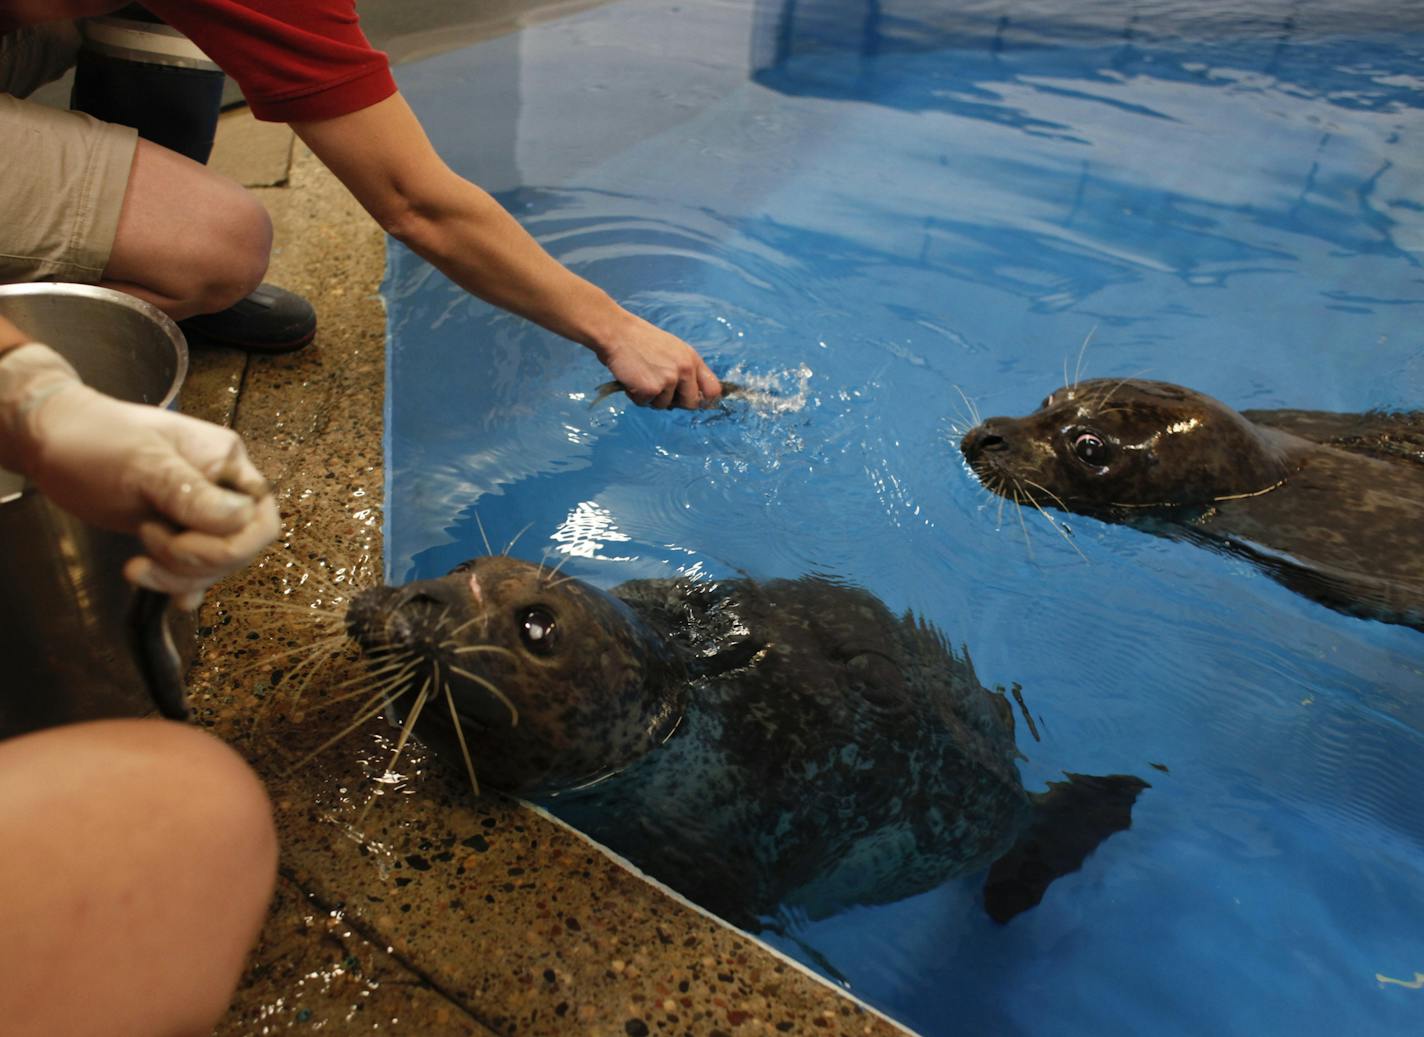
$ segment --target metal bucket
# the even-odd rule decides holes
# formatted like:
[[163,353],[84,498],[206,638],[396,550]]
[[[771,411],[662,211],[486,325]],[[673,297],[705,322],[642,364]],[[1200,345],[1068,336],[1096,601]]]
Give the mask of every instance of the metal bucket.
[[[147,714],[154,707],[135,653],[132,634],[135,591],[122,577],[123,563],[142,550],[136,538],[90,527],[57,507],[17,475],[0,470],[0,716],[0,737],[79,720]],[[65,357],[89,386],[121,400],[173,407],[188,367],[187,344],[174,322],[150,304],[119,292],[90,285],[46,284],[0,285],[0,315]]]

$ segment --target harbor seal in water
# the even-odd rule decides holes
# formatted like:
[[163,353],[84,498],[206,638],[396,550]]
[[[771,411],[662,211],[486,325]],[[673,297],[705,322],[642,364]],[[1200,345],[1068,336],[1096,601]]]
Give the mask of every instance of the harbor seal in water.
[[820,578],[704,584],[668,580],[630,581],[608,592],[512,558],[490,555],[464,563],[442,578],[365,591],[348,608],[347,630],[379,666],[409,668],[398,709],[440,756],[471,758],[481,783],[557,807],[565,819],[695,902],[748,929],[787,909],[821,918],[849,905],[893,901],[988,866],[985,906],[1001,922],[1038,902],[1053,878],[1077,869],[1103,838],[1130,826],[1132,804],[1146,784],[1136,777],[1070,775],[1041,794],[1025,791],[1017,769],[1013,711],[1006,698],[981,686],[966,654],[956,653],[934,627],[907,614],[897,618],[871,593]]
[[968,464],[987,488],[1011,499],[1133,525],[1158,535],[1195,541],[1244,556],[1289,587],[1341,612],[1424,629],[1424,413],[1339,414],[1296,410],[1235,410],[1200,392],[1158,381],[1095,379],[1056,390],[1024,418],[991,417],[967,432],[959,445]]

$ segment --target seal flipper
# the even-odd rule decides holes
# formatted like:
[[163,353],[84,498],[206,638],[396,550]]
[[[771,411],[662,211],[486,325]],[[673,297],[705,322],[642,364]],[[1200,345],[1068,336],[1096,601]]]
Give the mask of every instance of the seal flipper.
[[1129,775],[1091,776],[1067,773],[1067,782],[1050,782],[1048,791],[1031,795],[1034,807],[1033,819],[1014,845],[992,865],[984,889],[984,904],[989,915],[1001,924],[1038,903],[1053,880],[1079,869],[1084,861],[1109,835],[1130,828],[1132,804],[1148,783]]

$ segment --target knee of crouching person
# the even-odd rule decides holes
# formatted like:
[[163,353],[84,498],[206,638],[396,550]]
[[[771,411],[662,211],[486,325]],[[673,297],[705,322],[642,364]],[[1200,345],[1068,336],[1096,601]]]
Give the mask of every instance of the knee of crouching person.
[[215,225],[211,231],[209,256],[190,305],[192,313],[214,313],[234,305],[255,290],[262,282],[269,265],[273,236],[271,219],[266,210],[256,198],[244,192],[241,201],[231,206],[229,210],[214,217]]

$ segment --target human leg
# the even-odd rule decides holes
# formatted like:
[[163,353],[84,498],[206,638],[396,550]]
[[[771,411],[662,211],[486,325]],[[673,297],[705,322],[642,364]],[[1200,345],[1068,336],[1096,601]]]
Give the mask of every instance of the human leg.
[[[108,15],[84,21],[84,45],[79,52],[71,107],[106,121],[134,127],[141,137],[201,163],[206,163],[213,145],[221,105],[223,76],[217,65],[181,33],[136,3]],[[206,308],[181,324],[192,341],[208,341],[266,353],[287,352],[302,346],[314,336],[317,317],[305,298],[265,282],[227,306]]]
[[99,283],[147,299],[176,319],[215,312],[237,303],[260,284],[270,256],[272,229],[270,218],[259,202],[237,183],[181,155],[140,139],[137,144],[110,253]]
[[192,161],[137,138],[133,130],[0,93],[0,133],[7,142],[0,161],[0,281],[61,280],[103,284],[143,297],[178,319],[231,305],[259,284],[270,254],[271,222],[260,203],[236,183]]
[[56,728],[0,742],[0,916],[0,1016],[10,1037],[142,1034],[163,1037],[207,1034],[225,1009],[265,914],[275,878],[276,843],[267,797],[254,773],[226,745],[194,728],[159,720],[112,720]]

